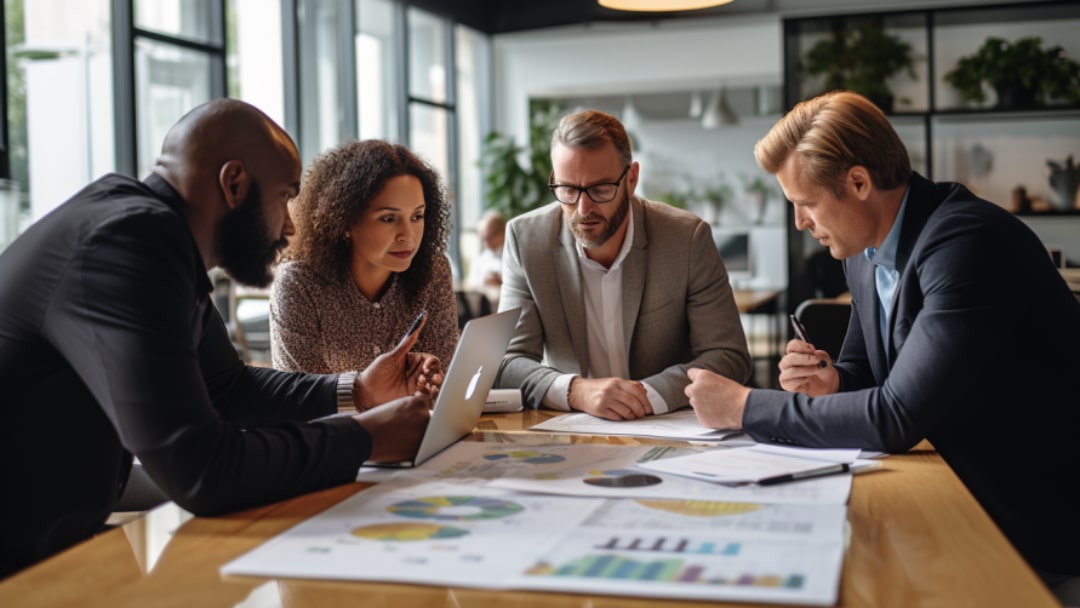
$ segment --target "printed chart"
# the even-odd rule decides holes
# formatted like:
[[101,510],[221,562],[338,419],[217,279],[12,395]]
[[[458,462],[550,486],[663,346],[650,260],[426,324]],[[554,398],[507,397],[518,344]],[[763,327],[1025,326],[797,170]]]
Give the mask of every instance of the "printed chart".
[[394,472],[392,476],[363,480],[414,483],[426,480],[472,480],[480,484],[514,491],[584,497],[671,498],[798,504],[846,504],[850,494],[851,476],[831,476],[789,485],[729,487],[640,468],[639,463],[701,452],[706,448],[679,448],[585,444],[544,444],[523,446],[460,441],[417,468]]
[[[221,573],[254,576],[382,581],[475,587],[571,591],[604,594],[718,600],[770,601],[826,605],[835,603],[843,552],[843,527],[847,509],[842,505],[792,505],[682,499],[593,498],[504,492],[466,479],[385,483],[357,494],[289,530],[225,566]],[[601,469],[596,478],[622,478],[617,469]]]
[[515,502],[498,498],[477,496],[432,496],[406,500],[387,507],[388,512],[406,517],[441,520],[464,521],[499,518],[517,514],[523,511],[524,507]]
[[836,583],[820,574],[835,567],[838,576],[843,547],[838,543],[807,541],[748,541],[708,535],[624,534],[608,531],[587,531],[566,539],[526,569],[526,588],[594,592],[598,586],[613,586],[605,592],[629,595],[670,595],[698,599],[718,599],[796,603],[835,603]]

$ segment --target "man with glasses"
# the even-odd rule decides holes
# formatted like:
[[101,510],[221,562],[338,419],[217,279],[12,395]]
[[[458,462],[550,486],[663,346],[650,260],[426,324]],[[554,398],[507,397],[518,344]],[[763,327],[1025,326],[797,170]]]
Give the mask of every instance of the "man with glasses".
[[521,317],[498,376],[498,387],[521,387],[524,404],[580,411],[608,419],[624,420],[665,413],[689,404],[684,392],[687,367],[702,367],[742,383],[750,377],[751,362],[734,297],[708,224],[689,213],[635,196],[640,166],[632,160],[629,139],[622,124],[610,114],[592,110],[564,116],[552,136],[553,171],[548,185],[558,201],[514,219],[507,225],[500,309],[522,307]]

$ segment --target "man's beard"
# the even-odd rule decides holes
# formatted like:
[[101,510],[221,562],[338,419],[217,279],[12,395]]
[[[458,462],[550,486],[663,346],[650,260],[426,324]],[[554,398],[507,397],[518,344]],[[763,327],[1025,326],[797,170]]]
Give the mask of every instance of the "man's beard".
[[[630,204],[628,191],[624,191],[623,198],[618,204],[610,220],[599,214],[581,215],[576,209],[570,217],[569,226],[571,232],[580,245],[584,248],[597,248],[606,243],[619,229],[623,223],[629,211]],[[590,237],[580,226],[581,222],[586,220],[598,220],[605,223],[603,231],[595,237]]]
[[281,250],[288,244],[285,237],[275,240],[268,234],[265,217],[260,199],[258,186],[253,181],[249,192],[242,203],[223,218],[219,229],[217,246],[221,256],[220,266],[237,282],[254,287],[268,287],[273,279],[272,266]]

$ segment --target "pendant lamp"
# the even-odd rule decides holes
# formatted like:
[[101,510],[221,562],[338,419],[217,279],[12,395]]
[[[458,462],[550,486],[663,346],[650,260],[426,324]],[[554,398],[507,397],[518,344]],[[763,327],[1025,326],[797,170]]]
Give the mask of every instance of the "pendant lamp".
[[724,5],[732,2],[734,0],[598,0],[599,5],[610,9],[627,11],[650,12],[671,12],[695,10]]

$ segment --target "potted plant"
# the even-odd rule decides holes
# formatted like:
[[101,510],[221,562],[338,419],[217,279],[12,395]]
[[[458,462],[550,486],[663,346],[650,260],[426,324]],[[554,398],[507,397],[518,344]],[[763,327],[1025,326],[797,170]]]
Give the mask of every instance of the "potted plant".
[[[802,61],[802,71],[811,76],[825,75],[825,90],[843,89],[863,95],[887,112],[891,112],[894,104],[894,95],[886,83],[887,79],[900,72],[906,72],[912,79],[916,78],[911,45],[894,35],[886,33],[880,19],[865,19],[856,28],[838,27],[833,29],[830,36],[811,47]],[[901,103],[909,104],[911,100],[904,98]]]
[[530,119],[530,139],[528,153],[528,163],[523,168],[518,159],[525,149],[517,145],[513,137],[495,132],[490,133],[485,139],[479,164],[483,170],[486,187],[486,209],[497,211],[509,219],[554,200],[547,186],[552,169],[550,142],[552,133],[561,115],[561,109],[558,104],[547,102],[534,102]]
[[682,209],[686,209],[691,197],[691,195],[685,192],[667,191],[663,191],[656,194],[656,200],[663,202],[673,207]]
[[751,209],[755,224],[763,224],[768,200],[773,190],[762,176],[754,176],[749,178],[743,178],[744,190],[750,203]]
[[732,187],[720,178],[715,181],[704,186],[700,194],[700,198],[706,203],[713,207],[718,216],[723,207],[732,196]]
[[1061,99],[1072,104],[1080,103],[1080,64],[1066,57],[1060,45],[1043,50],[1041,37],[1031,36],[1018,39],[1011,43],[999,37],[989,37],[973,55],[962,57],[953,69],[944,75],[946,82],[955,87],[965,101],[982,102],[986,100],[984,82],[996,91],[997,97],[996,108],[1042,107],[1047,99]]

